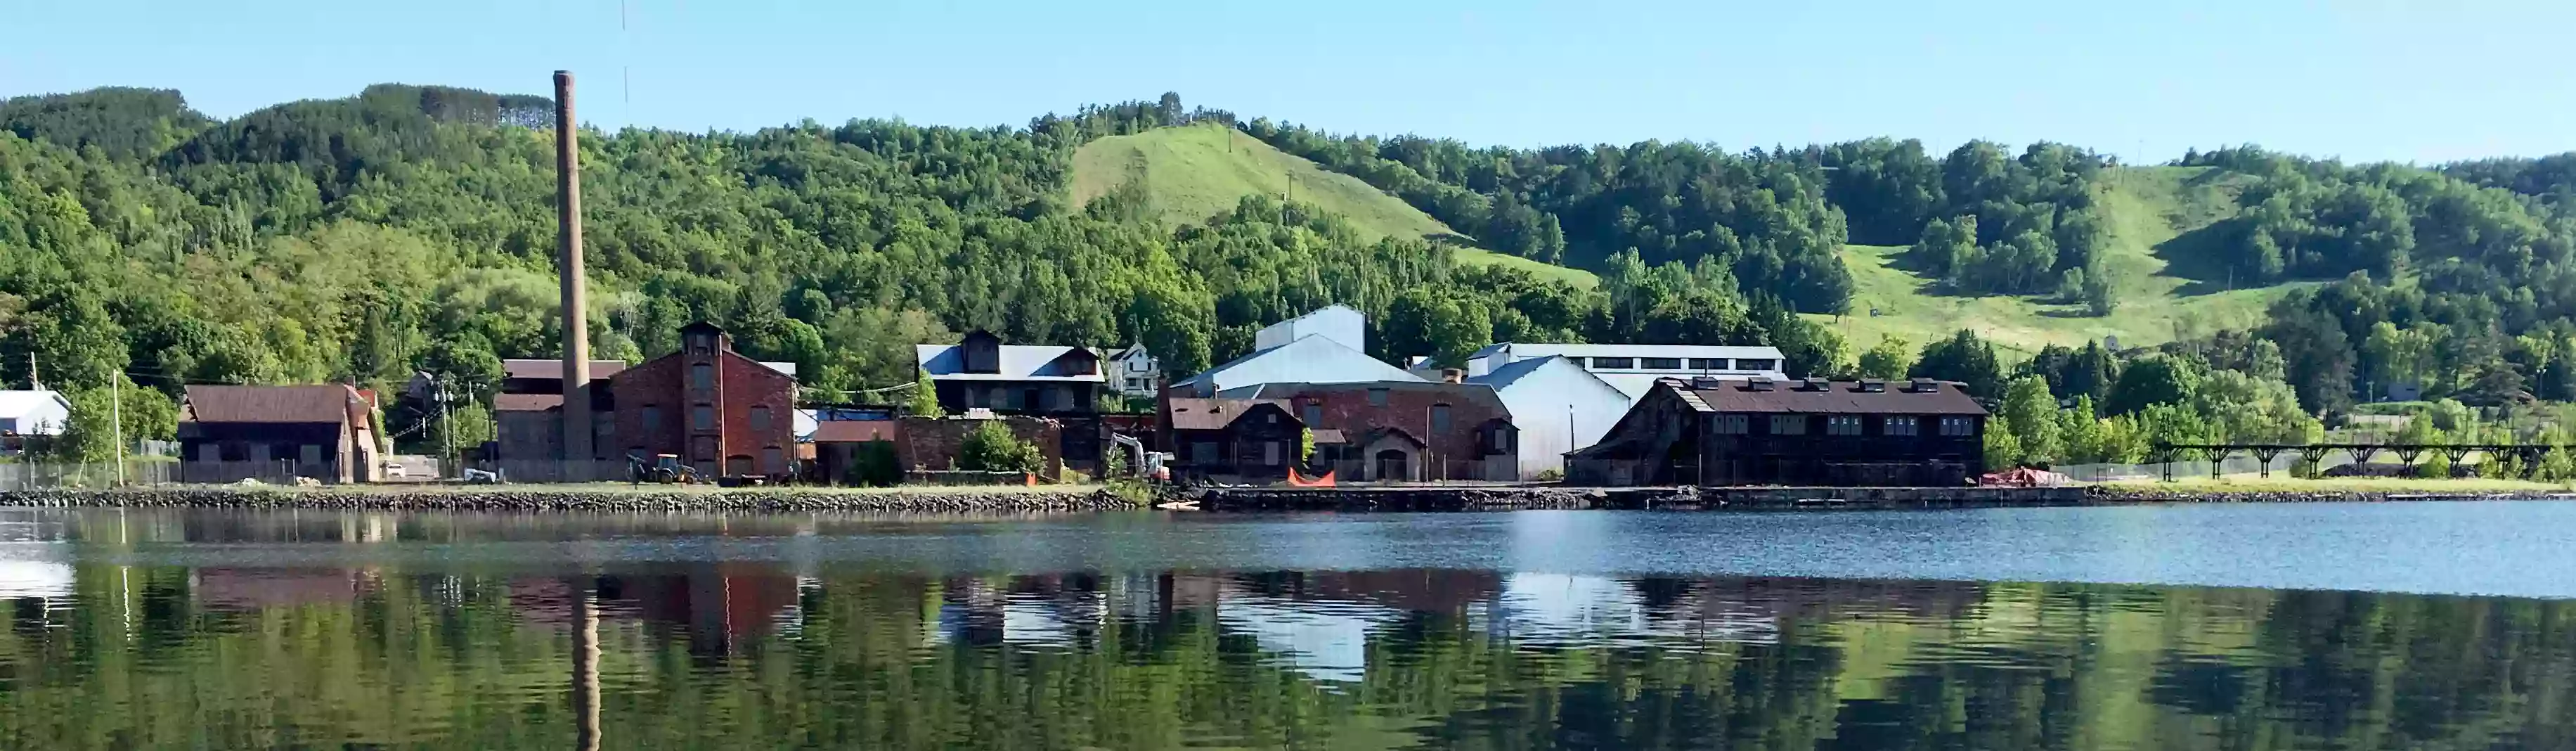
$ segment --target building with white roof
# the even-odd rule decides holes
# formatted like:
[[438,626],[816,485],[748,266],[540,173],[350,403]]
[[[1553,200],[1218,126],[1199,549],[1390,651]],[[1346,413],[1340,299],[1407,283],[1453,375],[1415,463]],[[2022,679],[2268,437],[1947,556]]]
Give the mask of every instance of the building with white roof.
[[1213,397],[1220,392],[1271,383],[1329,384],[1385,381],[1418,382],[1430,380],[1365,354],[1365,315],[1346,306],[1334,305],[1262,329],[1255,335],[1255,351],[1172,384],[1178,395]]
[[1548,357],[1564,357],[1626,394],[1632,400],[1650,391],[1658,378],[1695,377],[1737,380],[1761,377],[1786,381],[1783,352],[1772,346],[1621,344],[1500,343],[1487,346],[1470,355],[1464,369],[1471,380],[1518,361]]
[[68,402],[59,392],[48,390],[0,390],[0,435],[35,435],[48,436],[59,435],[68,423]]
[[1003,412],[1024,413],[1070,412],[1096,413],[1098,395],[1106,382],[1098,352],[1085,347],[1046,345],[1003,345],[996,335],[981,330],[968,333],[959,344],[922,344],[916,346],[917,364],[932,380],[942,409],[955,413],[981,407]]

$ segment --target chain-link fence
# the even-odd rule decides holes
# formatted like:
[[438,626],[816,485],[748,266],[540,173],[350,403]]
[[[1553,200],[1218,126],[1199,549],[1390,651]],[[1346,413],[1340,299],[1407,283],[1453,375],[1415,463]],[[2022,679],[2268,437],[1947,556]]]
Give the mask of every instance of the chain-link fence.
[[74,464],[60,463],[0,463],[0,490],[23,490],[168,485],[182,482],[176,461],[128,461],[120,474],[115,463]]

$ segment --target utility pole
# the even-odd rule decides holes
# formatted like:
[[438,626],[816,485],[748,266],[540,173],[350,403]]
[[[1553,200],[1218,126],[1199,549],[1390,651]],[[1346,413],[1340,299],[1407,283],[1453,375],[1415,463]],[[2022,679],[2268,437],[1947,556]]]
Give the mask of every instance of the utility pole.
[[124,449],[122,439],[121,408],[121,385],[123,374],[111,374],[112,405],[111,409],[112,439],[114,444],[113,459],[115,463],[115,486],[122,487],[125,483]]
[[[452,397],[448,384],[448,376],[442,373],[433,377],[436,388],[432,398],[439,404],[440,414],[440,431],[443,445],[442,462],[451,465],[457,464],[453,439],[452,414],[450,404]],[[442,467],[439,474],[445,477],[448,467]]]

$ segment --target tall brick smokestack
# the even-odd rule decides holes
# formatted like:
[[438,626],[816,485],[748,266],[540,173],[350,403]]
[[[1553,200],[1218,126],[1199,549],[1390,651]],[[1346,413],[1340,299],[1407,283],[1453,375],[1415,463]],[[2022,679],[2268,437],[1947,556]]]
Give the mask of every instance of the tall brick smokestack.
[[[590,380],[586,318],[586,284],[583,255],[577,132],[573,98],[574,81],[570,71],[554,72],[556,104],[559,229],[559,270],[563,324],[563,458],[569,462],[592,460],[594,431],[588,385]],[[587,480],[590,473],[567,469],[567,479]]]

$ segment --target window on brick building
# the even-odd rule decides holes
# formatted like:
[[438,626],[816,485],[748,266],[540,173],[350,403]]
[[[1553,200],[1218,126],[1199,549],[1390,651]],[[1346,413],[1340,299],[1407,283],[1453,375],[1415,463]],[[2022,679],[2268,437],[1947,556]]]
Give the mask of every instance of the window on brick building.
[[712,389],[714,377],[712,364],[695,364],[690,367],[690,389],[702,391]]
[[1918,435],[1920,420],[1913,416],[1891,416],[1884,418],[1882,434],[1892,436],[1914,436]]
[[1804,415],[1776,415],[1771,417],[1770,424],[1770,432],[1774,435],[1804,435],[1807,431],[1808,416]]
[[1368,404],[1375,407],[1383,407],[1389,405],[1390,390],[1382,388],[1373,388],[1368,390]]
[[1444,432],[1449,430],[1451,422],[1450,405],[1444,404],[1435,404],[1431,410],[1431,429],[1435,432]]
[[659,431],[661,427],[661,412],[658,406],[648,406],[641,407],[639,419],[642,429],[647,432]]
[[1308,427],[1317,427],[1322,422],[1323,414],[1320,403],[1313,401],[1307,401],[1302,406],[1302,418]]
[[1749,432],[1749,416],[1740,414],[1719,415],[1714,422],[1713,428],[1716,433],[1724,435],[1742,435]]
[[716,428],[715,409],[709,405],[695,405],[691,411],[691,429],[696,430],[712,430]]
[[748,409],[748,422],[750,429],[756,432],[765,432],[771,429],[771,417],[769,408],[764,405],[755,405]]
[[1827,434],[1842,436],[1855,436],[1862,434],[1862,418],[1857,415],[1833,415],[1827,417]]

